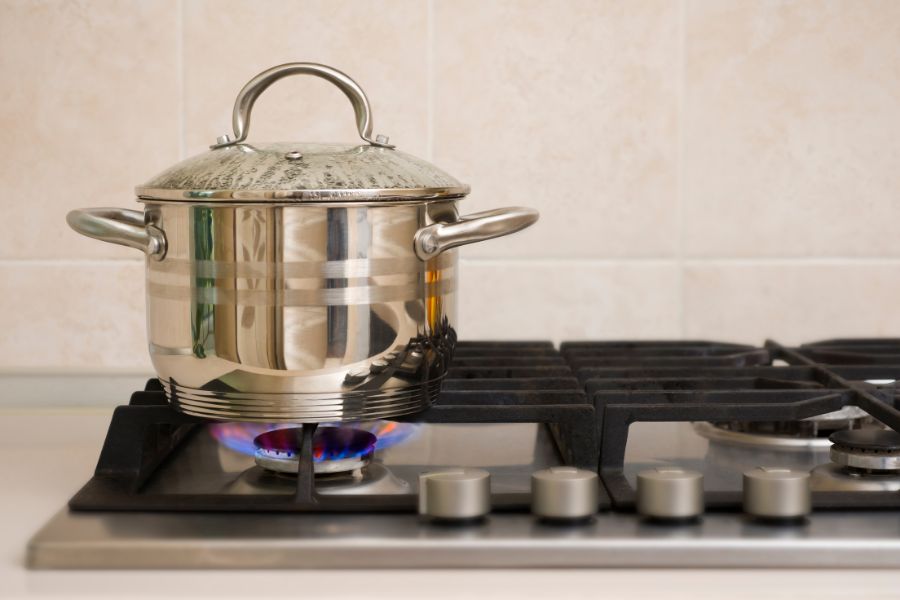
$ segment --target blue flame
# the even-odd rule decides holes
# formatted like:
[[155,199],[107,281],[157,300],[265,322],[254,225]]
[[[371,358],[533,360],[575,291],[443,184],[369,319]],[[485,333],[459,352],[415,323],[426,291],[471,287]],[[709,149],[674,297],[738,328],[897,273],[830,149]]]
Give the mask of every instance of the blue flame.
[[[208,428],[212,436],[226,448],[248,456],[255,455],[257,448],[254,441],[257,436],[270,431],[297,427],[299,425],[258,423],[224,422],[210,424]],[[419,432],[420,425],[412,423],[402,423],[391,421],[378,420],[374,421],[351,423],[337,423],[323,424],[322,427],[349,428],[370,432],[376,437],[375,450],[383,449],[400,444],[413,437]],[[340,443],[329,447],[317,442],[323,438],[318,434],[314,440],[314,452],[313,461],[318,462],[363,456],[372,452],[372,448],[352,448]],[[293,452],[286,452],[286,456],[293,457]]]

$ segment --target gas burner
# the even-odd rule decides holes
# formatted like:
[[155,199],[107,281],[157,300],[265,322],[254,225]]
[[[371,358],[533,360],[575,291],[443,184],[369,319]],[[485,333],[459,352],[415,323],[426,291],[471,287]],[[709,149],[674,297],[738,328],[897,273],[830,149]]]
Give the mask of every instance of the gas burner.
[[[313,466],[316,475],[331,475],[359,471],[371,461],[377,439],[374,434],[358,429],[347,427],[321,427],[316,430],[313,440]],[[299,466],[297,455],[302,427],[273,429],[254,438],[256,464],[268,470],[288,474],[296,474]]]
[[814,491],[854,491],[895,492],[900,491],[900,434],[892,430],[869,428],[867,429],[835,432],[830,438],[833,443],[830,453],[831,462],[817,466],[811,473],[811,485]]
[[834,463],[827,463],[815,467],[811,472],[810,484],[813,492],[900,492],[900,476],[889,472],[885,474],[867,473],[849,470]]
[[900,474],[900,433],[892,430],[878,429],[867,429],[863,430],[839,431],[830,436],[830,440],[833,444],[830,453],[831,461],[849,470],[880,473]]
[[858,431],[865,427],[869,427],[876,421],[863,410],[854,406],[845,406],[839,410],[796,421],[747,421],[725,422],[702,422],[693,424],[695,429],[702,436],[715,441],[762,447],[779,448],[824,449],[830,446],[829,436],[835,433]]
[[[316,476],[316,494],[321,495],[358,495],[379,494],[390,495],[411,493],[411,484],[393,473],[389,468],[379,462],[370,462],[364,469],[350,472]],[[283,493],[287,486],[289,489],[296,480],[296,475],[264,469],[246,469],[235,479],[229,483],[227,489],[229,493],[252,494]]]

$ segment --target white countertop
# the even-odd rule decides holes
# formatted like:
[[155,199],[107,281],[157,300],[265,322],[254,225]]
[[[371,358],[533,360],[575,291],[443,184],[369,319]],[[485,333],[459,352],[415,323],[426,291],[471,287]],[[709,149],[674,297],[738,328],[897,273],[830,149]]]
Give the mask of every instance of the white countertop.
[[822,599],[871,598],[900,598],[900,573],[895,571],[697,570],[516,570],[250,571],[29,571],[24,568],[24,551],[28,538],[49,519],[91,475],[108,423],[110,409],[83,407],[65,410],[47,407],[39,410],[5,408],[0,414],[0,470],[6,483],[0,502],[3,535],[0,539],[0,598],[15,597],[246,598],[306,597],[311,598],[544,598],[691,598],[765,598],[769,600],[804,597]]

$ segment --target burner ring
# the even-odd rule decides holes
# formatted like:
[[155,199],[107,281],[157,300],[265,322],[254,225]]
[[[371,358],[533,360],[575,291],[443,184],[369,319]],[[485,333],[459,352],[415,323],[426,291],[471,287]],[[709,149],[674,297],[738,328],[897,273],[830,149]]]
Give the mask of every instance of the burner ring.
[[[348,427],[318,427],[313,439],[313,468],[316,475],[343,473],[360,469],[368,465],[373,455],[377,439],[375,435],[367,431]],[[257,436],[254,440],[256,451],[254,457],[257,464],[265,469],[281,473],[296,474],[299,468],[298,449],[301,428],[296,427],[271,430]]]
[[692,426],[699,435],[711,441],[726,444],[734,444],[742,446],[791,450],[814,450],[823,449],[829,446],[827,438],[811,437],[795,437],[787,435],[782,435],[755,433],[727,429],[711,422],[701,421],[703,422],[692,422]]
[[727,422],[694,422],[693,425],[698,434],[712,441],[750,446],[791,449],[807,449],[816,450],[829,448],[831,444],[825,433],[858,428],[866,425],[871,418],[867,413],[857,407],[848,405],[838,410],[795,421]]
[[900,471],[900,433],[892,430],[868,429],[857,429],[836,432],[830,436],[830,440],[833,444],[830,450],[830,457],[833,462],[846,468],[876,471]]

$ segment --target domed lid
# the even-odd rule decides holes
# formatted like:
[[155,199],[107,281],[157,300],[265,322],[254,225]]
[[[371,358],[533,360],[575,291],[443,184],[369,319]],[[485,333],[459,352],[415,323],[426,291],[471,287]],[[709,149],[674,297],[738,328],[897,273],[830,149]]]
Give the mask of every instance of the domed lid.
[[215,149],[182,161],[137,188],[136,193],[141,199],[242,202],[308,201],[323,202],[381,201],[459,197],[468,193],[468,187],[430,163],[394,149],[370,145],[353,145],[290,143],[282,143],[254,145],[241,143]]
[[[234,136],[221,136],[208,152],[183,160],[135,189],[139,199],[196,202],[250,203],[333,202],[381,202],[457,198],[467,194],[470,188],[430,163],[395,149],[385,136],[372,137],[371,109],[363,90],[346,75],[327,66],[310,63],[289,63],[264,71],[245,85],[236,99],[233,115]],[[278,79],[293,74],[309,74],[321,77],[337,85],[353,104],[360,137],[368,143],[361,145],[317,144],[284,142],[264,144],[245,144],[253,104],[261,92]]]

